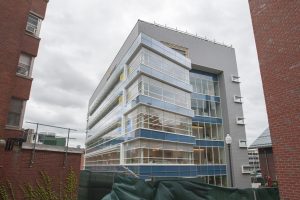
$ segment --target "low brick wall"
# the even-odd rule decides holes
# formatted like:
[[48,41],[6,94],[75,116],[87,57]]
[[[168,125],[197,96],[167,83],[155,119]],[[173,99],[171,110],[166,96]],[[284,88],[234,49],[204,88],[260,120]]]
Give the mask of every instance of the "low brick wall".
[[30,163],[32,156],[32,149],[29,144],[26,149],[15,146],[12,151],[5,151],[4,146],[0,146],[0,183],[7,180],[12,183],[16,197],[16,199],[24,199],[24,195],[21,187],[27,184],[36,185],[36,180],[40,180],[40,173],[44,172],[48,174],[48,176],[52,178],[54,189],[55,191],[59,192],[60,188],[64,186],[59,183],[64,182],[69,171],[72,168],[76,175],[79,181],[79,175],[82,161],[83,151],[82,149],[78,149],[77,151],[70,149],[71,152],[68,153],[67,158],[66,166],[64,167],[65,152],[60,149],[55,150],[56,147],[44,148],[40,145],[35,152],[35,157],[33,165],[30,168]]

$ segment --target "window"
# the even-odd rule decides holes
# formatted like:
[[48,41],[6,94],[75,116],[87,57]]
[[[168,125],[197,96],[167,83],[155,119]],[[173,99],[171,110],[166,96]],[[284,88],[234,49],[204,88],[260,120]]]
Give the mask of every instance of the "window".
[[35,15],[34,15],[30,13],[27,20],[26,31],[36,36],[40,35],[39,34],[40,25],[41,19]]
[[[163,73],[174,78],[187,83],[189,82],[189,70],[184,68],[181,66],[151,51],[144,48],[142,48],[142,49],[133,60],[129,66],[132,66],[134,69],[134,66],[138,66],[140,64],[146,65],[146,66]],[[138,59],[136,62],[137,57],[142,57],[142,59]]]
[[190,82],[193,87],[193,92],[202,94],[206,95],[215,96],[219,96],[219,85],[218,78],[216,74],[203,74],[201,73],[203,72],[199,71],[196,73],[191,72],[190,75]]
[[186,92],[174,87],[153,79],[146,76],[142,76],[132,84],[127,90],[127,103],[132,101],[132,99],[141,94],[173,104],[190,109],[190,104],[191,98],[190,94]]
[[23,107],[23,101],[19,99],[15,98],[12,98],[11,101],[8,114],[7,121],[7,125],[12,126],[14,126],[19,127],[20,125],[21,118]]
[[126,132],[129,132],[135,129],[140,128],[148,128],[150,129],[176,133],[191,135],[191,120],[189,117],[183,116],[153,108],[151,108],[143,106],[140,106],[134,110],[128,114],[127,113],[126,120],[127,127],[126,128]]
[[19,59],[18,68],[17,66],[17,71],[16,73],[20,75],[27,76],[31,75],[30,74],[30,70],[32,61],[32,57],[26,54],[22,53],[21,54]]

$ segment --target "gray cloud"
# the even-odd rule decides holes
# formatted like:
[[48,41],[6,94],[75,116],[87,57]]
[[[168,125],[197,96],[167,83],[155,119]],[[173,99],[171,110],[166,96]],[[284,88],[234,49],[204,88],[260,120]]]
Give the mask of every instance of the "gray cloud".
[[48,4],[46,16],[42,26],[39,54],[35,61],[33,76],[34,80],[31,93],[31,97],[27,104],[25,120],[37,121],[50,124],[54,124],[84,130],[86,125],[87,103],[91,95],[131,30],[138,19],[162,24],[195,34],[228,44],[232,44],[236,51],[238,67],[242,82],[241,88],[244,99],[244,114],[247,120],[246,130],[248,139],[250,144],[267,126],[267,120],[255,45],[248,3],[247,1],[233,0],[224,1],[220,0],[205,1],[199,0],[182,1],[178,0],[153,1],[123,0],[102,1],[96,0],[85,1],[77,0],[51,0]]

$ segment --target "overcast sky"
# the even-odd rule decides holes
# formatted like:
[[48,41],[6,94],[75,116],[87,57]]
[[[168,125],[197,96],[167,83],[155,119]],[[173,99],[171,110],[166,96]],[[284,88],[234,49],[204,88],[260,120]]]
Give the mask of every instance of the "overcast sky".
[[[231,45],[235,48],[239,74],[241,78],[241,90],[244,102],[243,106],[248,144],[252,143],[255,138],[268,126],[267,117],[255,44],[251,21],[249,8],[247,0],[162,0],[145,1],[141,0],[112,0],[108,1],[100,0],[90,0],[86,1],[78,0],[49,0],[45,19],[42,24],[40,35],[41,39],[38,56],[35,60],[33,72],[33,82],[30,99],[27,103],[25,121],[31,121],[74,128],[79,130],[75,137],[83,134],[86,124],[86,120],[88,100],[128,35],[138,19],[150,22],[154,22],[202,36],[220,42]],[[23,126],[29,126],[25,122]]]

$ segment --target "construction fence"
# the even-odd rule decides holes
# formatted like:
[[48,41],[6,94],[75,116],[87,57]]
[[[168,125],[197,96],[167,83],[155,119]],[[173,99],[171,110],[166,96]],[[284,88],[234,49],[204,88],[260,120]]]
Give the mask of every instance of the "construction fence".
[[155,178],[147,181],[136,178],[124,173],[108,172],[98,172],[82,171],[80,175],[79,191],[78,198],[80,200],[138,200],[142,199],[149,200],[196,200],[279,200],[279,192],[277,188],[241,189],[220,187],[203,183],[200,178]]

